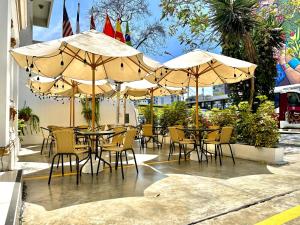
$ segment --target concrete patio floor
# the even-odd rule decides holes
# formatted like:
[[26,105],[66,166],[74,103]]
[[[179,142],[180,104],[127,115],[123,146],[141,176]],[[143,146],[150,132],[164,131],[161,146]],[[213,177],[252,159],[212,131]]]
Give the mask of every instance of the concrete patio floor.
[[[193,223],[206,224],[255,224],[283,211],[287,210],[300,204],[300,155],[297,151],[289,152],[284,159],[289,162],[286,166],[275,166],[244,160],[237,160],[234,166],[231,159],[224,157],[222,167],[213,160],[207,164],[189,160],[179,165],[177,160],[178,156],[174,155],[171,161],[167,161],[168,144],[161,150],[149,148],[142,154],[137,147],[136,152],[139,163],[139,172],[137,176],[134,166],[130,163],[125,169],[125,179],[122,180],[120,169],[111,173],[107,168],[97,176],[89,174],[83,174],[79,185],[76,185],[76,177],[72,174],[68,174],[63,177],[59,175],[53,178],[49,187],[47,183],[50,166],[48,162],[47,152],[42,156],[39,152],[40,146],[29,146],[22,150],[19,159],[19,166],[24,168],[25,176],[26,195],[24,217],[24,224],[178,224],[189,224]],[[288,224],[300,224],[300,219],[291,220]],[[65,170],[69,171],[68,162]],[[54,172],[60,173],[60,169]]]

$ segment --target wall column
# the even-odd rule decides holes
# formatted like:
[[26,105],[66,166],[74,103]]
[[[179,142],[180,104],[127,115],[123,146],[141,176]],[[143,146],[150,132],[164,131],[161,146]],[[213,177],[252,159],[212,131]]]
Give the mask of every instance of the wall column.
[[8,146],[10,137],[9,136],[9,116],[10,94],[10,69],[11,71],[10,60],[11,60],[9,51],[10,49],[11,25],[11,0],[0,0],[0,13],[1,17],[0,24],[1,29],[0,36],[0,48],[1,52],[0,57],[0,72],[1,76],[0,89],[0,103],[1,101],[0,108],[0,147],[4,147]]

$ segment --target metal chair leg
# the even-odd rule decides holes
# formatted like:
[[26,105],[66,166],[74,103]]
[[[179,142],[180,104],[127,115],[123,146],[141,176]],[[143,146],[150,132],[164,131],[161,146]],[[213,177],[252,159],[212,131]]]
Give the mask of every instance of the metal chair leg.
[[179,146],[179,161],[178,161],[180,165],[181,154],[181,151],[182,147],[180,143]]
[[42,155],[44,147],[45,141],[45,137],[43,140],[41,149],[40,154]]
[[119,157],[119,153],[117,152],[116,151],[116,155],[115,166],[115,170],[117,170]]
[[71,154],[69,155],[70,167],[70,172],[72,172],[72,163]]
[[61,158],[62,158],[61,162],[62,168],[62,176],[64,176],[64,165],[63,158],[63,154],[61,154]]
[[235,161],[232,150],[231,145],[228,143],[230,150],[232,159],[234,164],[235,164]]
[[119,155],[120,157],[121,170],[122,174],[122,179],[124,179],[124,173],[123,168],[122,155],[123,151],[121,151]]
[[219,145],[217,145],[219,158],[220,165],[222,166],[222,162],[221,151],[221,146]]
[[76,182],[78,186],[79,180],[79,159],[78,155],[75,154],[76,158]]
[[48,185],[50,185],[52,175],[53,169],[54,161],[57,155],[57,154],[53,156],[51,167],[48,181]]
[[137,173],[139,173],[137,164],[135,154],[133,149],[130,150],[132,151],[134,160]]

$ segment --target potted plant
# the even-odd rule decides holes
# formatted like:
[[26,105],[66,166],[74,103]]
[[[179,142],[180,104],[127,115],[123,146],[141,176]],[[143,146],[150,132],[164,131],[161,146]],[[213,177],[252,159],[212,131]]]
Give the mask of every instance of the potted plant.
[[32,109],[28,106],[26,106],[26,101],[24,105],[19,111],[19,115],[18,118],[21,122],[23,120],[26,125],[25,129],[22,129],[22,133],[24,134],[24,130],[27,130],[28,126],[32,135],[33,131],[36,133],[39,131],[39,124],[40,120],[38,116],[32,113]]

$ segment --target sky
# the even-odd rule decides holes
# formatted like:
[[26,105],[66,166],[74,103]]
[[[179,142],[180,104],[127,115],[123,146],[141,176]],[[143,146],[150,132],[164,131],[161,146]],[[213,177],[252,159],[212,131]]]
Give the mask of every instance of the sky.
[[[33,26],[33,39],[37,41],[46,41],[61,38],[62,36],[62,22],[63,4],[63,0],[54,0],[54,3],[52,11],[49,27],[47,28]],[[162,63],[167,61],[171,59],[184,53],[184,46],[181,46],[179,42],[175,36],[167,36],[165,46],[161,49],[162,55],[153,55],[149,54],[150,57]],[[95,0],[80,0],[80,27],[81,31],[85,31],[89,30],[90,22],[88,12],[91,8]],[[76,30],[76,23],[77,5],[78,1],[74,0],[66,0],[66,6],[69,18],[71,22],[74,34]],[[161,15],[161,9],[159,6],[160,0],[149,0],[148,3],[152,14],[150,20],[154,21],[159,19]],[[103,24],[97,24],[96,29],[101,32],[103,28]],[[212,88],[205,88],[205,94],[212,94]],[[163,54],[164,50],[172,54],[171,55]],[[190,94],[193,95],[194,94],[194,90],[192,89]],[[131,29],[131,33],[135,32]]]

